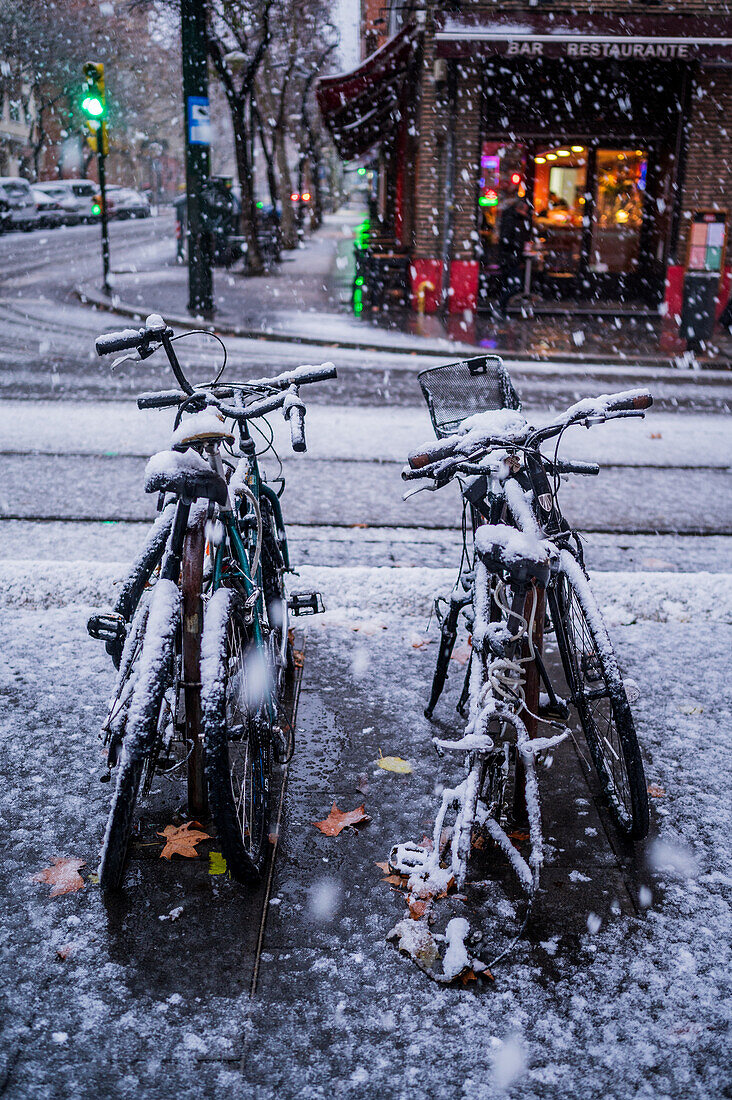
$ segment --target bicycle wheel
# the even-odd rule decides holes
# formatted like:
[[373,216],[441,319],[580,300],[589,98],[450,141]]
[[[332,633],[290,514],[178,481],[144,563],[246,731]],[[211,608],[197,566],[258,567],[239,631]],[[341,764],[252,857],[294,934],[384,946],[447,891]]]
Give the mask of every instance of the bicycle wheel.
[[243,598],[233,590],[221,588],[212,597],[206,609],[202,645],[202,730],[204,735],[209,804],[227,866],[238,882],[251,883],[260,880],[267,858],[270,805],[270,776],[272,761],[271,733],[264,696],[267,689],[267,667],[263,649],[255,645],[246,617]]
[[550,609],[566,677],[608,808],[620,832],[630,839],[641,839],[647,835],[649,826],[649,808],[644,770],[632,715],[621,673],[599,609],[581,567],[567,550],[562,550],[560,571],[549,593]]
[[144,635],[140,651],[129,671],[134,670],[134,683],[127,707],[115,790],[104,836],[98,873],[102,890],[114,890],[121,886],[128,846],[133,824],[134,812],[144,768],[157,742],[165,692],[172,680],[174,650],[180,615],[180,593],[173,581],[159,580],[152,593],[147,611]]

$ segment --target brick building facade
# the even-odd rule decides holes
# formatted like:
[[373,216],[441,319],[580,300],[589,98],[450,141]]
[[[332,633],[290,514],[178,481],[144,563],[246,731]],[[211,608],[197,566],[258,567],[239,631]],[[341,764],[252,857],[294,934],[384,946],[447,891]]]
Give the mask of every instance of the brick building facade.
[[[704,210],[732,211],[732,5],[711,0],[687,0],[683,5],[645,0],[551,0],[538,4],[457,0],[404,5],[403,0],[377,18],[374,3],[363,6],[370,46],[378,45],[353,75],[325,80],[319,96],[326,123],[345,156],[368,158],[381,172],[377,234],[382,246],[408,255],[412,304],[421,290],[428,311],[444,305],[453,312],[489,305],[500,282],[499,230],[502,211],[521,194],[532,202],[536,289],[547,298],[637,302],[679,310],[692,221]],[[727,268],[720,284],[719,301],[727,299]]]

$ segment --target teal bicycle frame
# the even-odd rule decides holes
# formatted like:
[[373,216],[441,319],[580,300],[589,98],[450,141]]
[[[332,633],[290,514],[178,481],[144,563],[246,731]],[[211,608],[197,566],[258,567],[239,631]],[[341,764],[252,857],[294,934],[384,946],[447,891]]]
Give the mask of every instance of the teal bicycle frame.
[[[236,504],[230,510],[220,510],[219,517],[226,531],[226,539],[219,544],[214,559],[211,592],[215,592],[222,585],[224,576],[238,576],[243,580],[248,598],[257,590],[258,597],[253,618],[253,634],[256,647],[264,651],[264,640],[260,621],[264,614],[262,560],[260,553],[256,576],[252,578],[249,553],[240,532],[239,521],[247,518],[246,513],[237,514]],[[258,502],[264,496],[272,508],[275,524],[277,541],[281,551],[285,569],[289,571],[289,556],[282,512],[278,495],[262,479],[247,423],[240,424],[240,435],[244,454],[240,462],[247,462],[245,477],[246,484]],[[268,710],[272,720],[276,720],[277,706],[271,690],[268,696]],[[223,572],[227,561],[226,541],[230,549],[229,563],[234,562],[235,572]]]

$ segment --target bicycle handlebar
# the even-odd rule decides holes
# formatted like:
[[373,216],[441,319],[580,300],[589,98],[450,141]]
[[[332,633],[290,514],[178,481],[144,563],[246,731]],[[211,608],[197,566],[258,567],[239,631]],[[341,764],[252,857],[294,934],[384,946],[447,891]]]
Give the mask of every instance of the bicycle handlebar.
[[137,329],[130,328],[117,332],[102,334],[95,340],[95,349],[98,355],[102,356],[125,350],[140,349],[153,342],[162,342],[163,337],[171,337],[174,331],[166,324],[161,316],[153,314],[148,317],[144,327]]

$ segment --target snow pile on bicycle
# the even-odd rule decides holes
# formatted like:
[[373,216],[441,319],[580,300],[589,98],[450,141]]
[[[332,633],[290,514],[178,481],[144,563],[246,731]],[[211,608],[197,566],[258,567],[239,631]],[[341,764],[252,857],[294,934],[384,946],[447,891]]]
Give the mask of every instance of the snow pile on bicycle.
[[[461,616],[469,630],[470,655],[457,711],[467,721],[462,738],[432,737],[436,751],[464,754],[464,777],[457,785],[443,787],[430,844],[395,844],[389,856],[390,871],[406,878],[407,912],[387,937],[441,984],[484,973],[508,952],[525,927],[539,884],[544,855],[536,761],[569,738],[569,706],[556,688],[542,655],[544,634],[553,632],[561,657],[568,696],[581,723],[609,812],[619,833],[630,840],[644,837],[648,830],[649,811],[643,767],[625,686],[601,615],[587,580],[579,534],[568,525],[559,508],[558,495],[561,474],[598,474],[597,465],[561,461],[558,452],[563,433],[573,424],[595,425],[614,419],[642,416],[653,400],[647,390],[636,390],[580,401],[543,428],[535,431],[521,413],[519,400],[499,360],[488,356],[424,372],[420,379],[438,439],[410,453],[404,480],[426,480],[431,491],[458,480],[463,501],[463,552],[456,584],[448,600],[434,603],[442,637],[426,715],[430,719],[443,691]],[[471,933],[466,919],[452,916],[443,935],[429,928],[439,920],[436,902],[486,887],[474,867],[489,850],[504,854],[527,901],[508,943],[481,945],[482,931]],[[481,375],[486,379],[485,396],[509,406],[466,416],[464,396],[479,400]],[[542,443],[557,438],[552,459],[540,452]],[[539,726],[553,732],[540,738]]]

